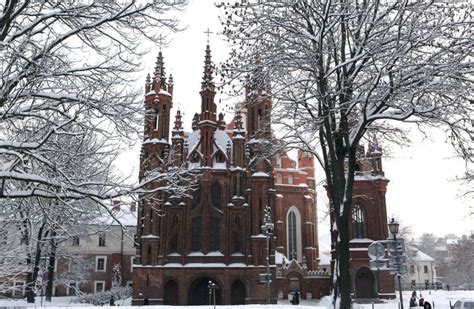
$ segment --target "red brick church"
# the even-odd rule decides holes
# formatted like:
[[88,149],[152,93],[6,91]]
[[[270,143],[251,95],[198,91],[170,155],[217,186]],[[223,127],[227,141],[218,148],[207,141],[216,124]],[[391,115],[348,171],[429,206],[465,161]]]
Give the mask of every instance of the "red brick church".
[[[159,191],[142,199],[139,209],[137,233],[138,245],[133,274],[133,304],[139,305],[146,296],[150,304],[189,305],[209,304],[209,281],[215,283],[217,304],[243,304],[275,302],[278,297],[285,298],[292,290],[299,290],[302,297],[319,298],[330,293],[331,282],[330,273],[319,270],[314,157],[299,151],[297,161],[282,153],[269,158],[263,155],[271,146],[272,135],[270,122],[272,102],[263,85],[247,88],[245,100],[239,107],[231,123],[225,124],[223,114],[218,114],[214,99],[216,92],[210,46],[205,50],[204,73],[200,91],[201,105],[200,111],[194,115],[190,134],[184,131],[180,111],[176,111],[173,124],[171,118],[173,103],[173,79],[166,76],[163,55],[159,52],[153,77],[148,76],[145,87],[145,114],[144,137],[140,160],[140,181],[145,183],[151,174],[158,171],[164,173],[181,166],[199,175],[199,182],[196,188],[188,192],[188,197],[176,196]],[[262,232],[266,207],[271,210],[271,218],[274,226],[267,250],[267,236]],[[273,279],[268,294],[268,284],[261,282],[261,275],[267,272],[268,266]],[[381,196],[379,213],[386,222],[384,194]],[[147,183],[147,189],[153,190],[165,185],[164,181]],[[368,227],[369,237],[373,228]],[[267,267],[267,251],[270,257]],[[383,193],[383,184],[378,190]],[[386,235],[377,230],[381,237]],[[382,222],[377,228],[383,229]]]

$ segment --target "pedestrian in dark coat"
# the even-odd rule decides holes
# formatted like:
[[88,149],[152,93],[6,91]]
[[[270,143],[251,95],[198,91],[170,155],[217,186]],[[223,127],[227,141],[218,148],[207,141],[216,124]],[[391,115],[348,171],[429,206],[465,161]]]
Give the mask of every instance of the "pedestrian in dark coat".
[[115,300],[113,294],[110,298],[109,304],[111,305],[109,306],[115,306]]
[[143,303],[144,306],[149,305],[149,301],[148,297],[145,297]]
[[410,308],[414,308],[418,306],[416,294],[416,291],[413,291],[411,296],[409,304],[410,304],[409,306]]
[[299,303],[299,297],[300,299],[298,291],[295,291],[294,293],[291,301],[292,305],[298,305]]

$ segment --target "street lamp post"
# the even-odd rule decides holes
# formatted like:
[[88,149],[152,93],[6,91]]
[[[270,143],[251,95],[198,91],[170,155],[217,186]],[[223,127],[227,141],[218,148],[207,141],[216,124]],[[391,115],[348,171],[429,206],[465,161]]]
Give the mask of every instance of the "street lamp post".
[[274,226],[274,225],[271,218],[271,208],[268,206],[266,206],[264,211],[264,215],[263,222],[261,226],[262,231],[266,236],[266,245],[267,255],[266,260],[267,272],[266,276],[267,288],[267,303],[270,304],[271,302],[271,285],[270,262],[270,239]]
[[396,263],[395,264],[397,272],[396,277],[397,275],[399,291],[400,303],[400,309],[404,309],[403,302],[402,292],[401,281],[400,264],[401,260],[399,256],[398,248],[396,235],[398,234],[399,228],[399,223],[394,220],[396,219],[392,218],[388,225],[390,233],[393,235],[393,240],[395,247],[395,259]]
[[216,308],[216,299],[215,290],[218,289],[218,285],[211,281],[209,281],[208,290],[209,288],[209,304],[212,305],[212,304],[214,305],[214,309]]

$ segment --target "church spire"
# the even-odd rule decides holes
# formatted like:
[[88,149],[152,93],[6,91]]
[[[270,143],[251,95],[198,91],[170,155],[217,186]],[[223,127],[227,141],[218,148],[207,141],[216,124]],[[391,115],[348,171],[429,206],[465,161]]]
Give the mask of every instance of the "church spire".
[[209,90],[214,91],[215,87],[213,79],[213,68],[211,58],[211,52],[209,44],[207,44],[205,54],[204,72],[201,90],[203,91],[205,90]]
[[215,85],[213,79],[213,66],[211,58],[211,52],[209,44],[207,44],[205,53],[204,70],[203,80],[201,84],[201,92],[200,90],[201,98],[201,121],[206,121],[217,122],[216,115],[217,106],[214,102],[215,93]]
[[160,89],[166,90],[166,78],[164,62],[163,56],[161,50],[160,51],[157,58],[155,66],[154,76],[153,80],[155,84],[159,84],[160,85]]

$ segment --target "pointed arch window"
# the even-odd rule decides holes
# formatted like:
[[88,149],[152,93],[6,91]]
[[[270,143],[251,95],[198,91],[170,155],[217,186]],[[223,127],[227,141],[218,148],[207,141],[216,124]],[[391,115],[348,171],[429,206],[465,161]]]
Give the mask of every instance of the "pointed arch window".
[[173,253],[177,253],[178,251],[178,238],[176,233],[174,236],[172,236],[170,243],[170,252]]
[[191,250],[194,251],[201,251],[201,219],[199,216],[198,218],[194,218],[192,221],[191,227],[192,231],[191,244]]
[[154,130],[157,131],[159,130],[160,120],[160,115],[158,110],[156,114],[155,121]]
[[352,237],[355,238],[367,238],[367,216],[365,207],[361,205],[355,205],[353,206],[352,213]]
[[297,225],[296,214],[292,211],[290,211],[288,215],[288,256],[292,259],[296,259],[297,257]]
[[220,219],[215,217],[211,217],[210,224],[210,234],[209,251],[219,251],[220,249]]
[[201,187],[199,183],[198,187],[193,189],[192,192],[192,208],[194,209],[200,203]]
[[218,163],[225,163],[225,158],[224,154],[220,151],[218,151],[215,155],[215,162]]
[[215,207],[220,209],[221,207],[221,187],[218,181],[214,181],[212,184],[211,193],[211,197],[212,205]]
[[191,155],[190,160],[190,162],[193,163],[200,163],[201,158],[199,154],[196,152],[195,152]]

